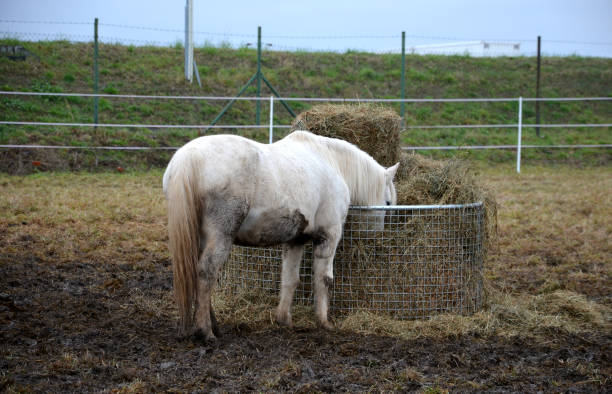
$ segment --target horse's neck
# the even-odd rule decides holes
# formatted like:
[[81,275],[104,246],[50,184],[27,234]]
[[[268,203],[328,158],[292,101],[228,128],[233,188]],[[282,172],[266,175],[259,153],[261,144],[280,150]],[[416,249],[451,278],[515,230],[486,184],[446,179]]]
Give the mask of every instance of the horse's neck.
[[326,139],[325,144],[313,144],[322,154],[332,167],[336,168],[345,181],[350,191],[351,197],[351,204],[356,205],[370,205],[378,203],[384,192],[384,182],[379,178],[385,175],[382,167],[366,153],[346,142],[332,139]]

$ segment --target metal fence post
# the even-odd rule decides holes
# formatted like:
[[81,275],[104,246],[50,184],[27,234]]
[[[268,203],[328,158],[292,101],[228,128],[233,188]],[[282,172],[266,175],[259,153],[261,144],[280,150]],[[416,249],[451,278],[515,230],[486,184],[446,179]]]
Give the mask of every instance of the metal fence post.
[[522,97],[519,97],[518,102],[518,129],[517,150],[517,173],[520,173],[521,159],[521,149],[522,127]]
[[[261,95],[261,75],[262,77],[261,68],[261,26],[258,26],[258,31],[257,54],[257,69],[256,76],[257,74],[256,83],[256,96],[259,98]],[[258,125],[260,124],[260,120],[261,102],[258,100],[256,103],[256,124]]]
[[[259,99],[261,96],[261,86],[262,80],[279,100],[285,109],[294,117],[296,117],[295,113],[288,104],[274,88],[270,82],[266,79],[261,70],[262,66],[262,55],[261,50],[262,46],[261,35],[261,26],[258,26],[257,60],[257,71],[240,90],[236,97],[232,98],[231,100],[214,119],[211,123],[211,126],[216,124],[232,105],[236,100],[252,83],[256,83],[256,97]],[[258,100],[256,102],[256,124],[260,126],[261,114],[261,100]]]
[[[537,60],[536,83],[536,98],[540,98],[540,87],[541,65],[541,36],[537,36]],[[540,126],[539,128],[540,120],[540,102],[536,100],[535,105],[536,119],[536,123],[539,127],[536,127],[536,135],[540,138]]]
[[405,102],[403,101],[405,98],[405,33],[406,32],[402,31],[402,41],[401,64],[401,100],[402,98],[400,114],[402,119],[402,127],[404,127],[405,121]]
[[185,75],[187,80],[192,84],[193,78],[194,65],[193,48],[193,4],[192,0],[187,0],[185,8]]
[[272,144],[273,142],[273,112],[274,100],[274,96],[271,95],[270,98],[270,106],[269,125],[269,143]]
[[[98,58],[98,18],[95,18],[94,27],[94,94],[99,94],[99,81]],[[98,124],[98,103],[99,99],[96,95],[94,98],[94,123]]]

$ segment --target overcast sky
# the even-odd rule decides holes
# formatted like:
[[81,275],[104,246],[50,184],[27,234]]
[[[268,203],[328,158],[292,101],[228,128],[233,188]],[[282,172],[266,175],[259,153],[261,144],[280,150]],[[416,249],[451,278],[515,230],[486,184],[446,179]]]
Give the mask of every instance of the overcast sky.
[[[406,47],[482,40],[521,43],[521,54],[534,55],[536,36],[542,35],[542,49],[545,54],[564,55],[571,54],[612,57],[612,0],[418,0],[404,1],[370,0],[335,1],[331,0],[273,1],[264,0],[234,1],[214,1],[194,0],[195,44],[230,42],[234,46],[256,42],[257,25],[262,26],[263,42],[273,49],[342,50],[355,49],[379,52],[399,51],[401,47],[401,32],[406,31]],[[185,0],[52,0],[0,0],[0,35],[32,40],[66,38],[70,40],[91,41],[93,34],[93,20],[97,17],[100,22],[99,35],[104,42],[168,45],[183,41]],[[54,22],[50,23],[28,23],[24,22]]]

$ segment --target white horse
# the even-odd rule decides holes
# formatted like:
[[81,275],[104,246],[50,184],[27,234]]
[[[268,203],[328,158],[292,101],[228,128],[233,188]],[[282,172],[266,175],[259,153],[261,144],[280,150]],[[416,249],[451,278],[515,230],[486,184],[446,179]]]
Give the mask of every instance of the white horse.
[[164,174],[163,185],[168,211],[169,246],[173,262],[174,288],[183,333],[193,328],[196,337],[212,341],[219,332],[211,304],[211,292],[223,264],[227,259],[233,244],[256,246],[283,244],[280,301],[276,311],[276,320],[281,324],[292,326],[291,307],[294,292],[299,282],[299,269],[305,241],[312,240],[314,247],[313,275],[316,318],[323,328],[332,328],[328,320],[328,289],[333,279],[333,259],[342,231],[349,205],[391,205],[397,202],[393,179],[399,163],[387,169],[378,164],[371,156],[346,141],[318,136],[306,131],[295,131],[276,143],[265,145],[231,134],[201,137],[189,142],[174,154]]

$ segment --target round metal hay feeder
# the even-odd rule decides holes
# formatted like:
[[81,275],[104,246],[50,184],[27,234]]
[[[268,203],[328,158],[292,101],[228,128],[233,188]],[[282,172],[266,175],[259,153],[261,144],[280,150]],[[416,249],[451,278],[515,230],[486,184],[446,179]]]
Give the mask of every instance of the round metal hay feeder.
[[[334,263],[334,282],[330,289],[330,310],[332,314],[343,314],[359,310],[388,314],[399,319],[421,319],[444,313],[470,314],[480,309],[482,301],[482,274],[485,228],[485,210],[482,202],[468,204],[416,206],[351,207],[345,225],[343,236],[337,248]],[[234,247],[221,277],[220,288],[234,294],[248,289],[278,294],[280,286],[281,247]],[[294,302],[304,304],[312,304],[311,269],[313,256],[311,243],[306,245],[300,272],[300,283],[295,293]],[[372,211],[386,210],[384,230],[380,231],[372,230]]]

